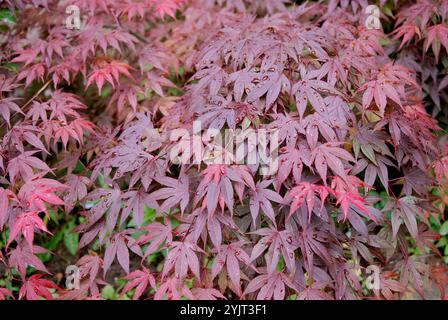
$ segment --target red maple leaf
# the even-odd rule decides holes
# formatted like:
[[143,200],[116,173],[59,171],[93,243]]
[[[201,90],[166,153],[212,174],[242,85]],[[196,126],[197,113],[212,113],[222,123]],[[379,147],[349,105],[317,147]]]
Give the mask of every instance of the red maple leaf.
[[31,248],[33,246],[34,236],[34,232],[35,228],[46,232],[50,234],[52,233],[48,231],[46,226],[36,211],[30,211],[21,214],[17,217],[11,228],[11,230],[7,244],[7,247],[14,239],[18,240],[18,237],[21,233]]
[[27,300],[39,300],[39,297],[43,298],[47,300],[52,300],[53,296],[49,289],[62,290],[58,286],[51,281],[46,279],[42,279],[43,274],[34,274],[27,279],[21,287],[19,295],[19,299],[26,297]]

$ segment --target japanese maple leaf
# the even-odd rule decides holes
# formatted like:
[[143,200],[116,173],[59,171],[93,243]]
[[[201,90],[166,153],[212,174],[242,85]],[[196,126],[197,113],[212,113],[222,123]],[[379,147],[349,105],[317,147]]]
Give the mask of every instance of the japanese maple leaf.
[[67,189],[67,186],[55,180],[46,178],[40,178],[38,176],[33,179],[28,181],[22,185],[18,194],[18,198],[23,202],[28,210],[40,212],[47,212],[45,204],[46,203],[53,205],[63,205],[64,203],[54,192],[63,190]]
[[[370,264],[374,264],[374,257],[371,253],[368,246],[381,247],[381,241],[376,237],[371,235],[367,235],[368,231],[367,226],[363,220],[358,217],[358,225],[363,224],[361,228],[355,223],[351,220],[349,220],[353,227],[358,233],[353,236],[349,241],[350,245],[350,249],[353,259],[358,259],[361,257],[365,259]],[[349,219],[352,213],[357,214],[353,209],[349,209]]]
[[441,299],[444,300],[448,300],[448,297],[446,293],[445,294],[445,289],[448,283],[448,267],[447,267],[443,265],[439,265],[435,264],[437,265],[431,267],[430,273],[430,277],[432,281],[437,287],[439,290]]
[[438,61],[439,57],[441,44],[444,46],[446,51],[448,52],[448,26],[443,23],[429,27],[427,30],[427,36],[425,40],[425,53],[429,48],[430,45],[436,57],[436,62]]
[[270,107],[277,99],[282,89],[283,88],[287,88],[287,92],[291,86],[289,79],[285,75],[281,73],[281,70],[277,70],[273,67],[266,70],[262,70],[252,78],[251,83],[253,84],[248,95],[247,96],[246,101],[249,103],[253,103],[261,97],[266,94],[266,100],[265,102],[266,108]]
[[25,241],[20,241],[15,249],[11,250],[8,254],[8,266],[11,268],[15,268],[23,280],[25,279],[26,271],[27,267],[29,266],[39,271],[44,272],[50,274],[50,273],[47,269],[43,263],[35,254],[40,254],[49,253],[49,251],[41,247],[37,246],[30,247]]
[[348,69],[347,67],[341,59],[337,57],[330,57],[318,70],[314,70],[308,73],[310,78],[316,78],[318,81],[325,77],[327,82],[334,87],[337,81],[341,81],[346,86],[348,82],[347,77],[348,72],[344,69]]
[[94,69],[90,74],[87,81],[86,87],[88,87],[95,82],[98,88],[100,94],[105,81],[111,84],[114,89],[115,85],[119,83],[120,74],[122,74],[129,78],[133,78],[129,72],[130,66],[124,63],[114,60],[106,61],[108,60],[98,60],[94,65]]
[[132,176],[130,182],[132,187],[137,182],[141,180],[145,187],[145,189],[148,189],[150,183],[155,176],[157,174],[162,171],[157,158],[151,155],[144,150],[143,146],[139,145],[130,144],[128,145],[120,145],[112,149],[110,153],[111,157],[108,157],[105,161],[104,166],[111,166],[117,168],[113,177],[114,180],[118,179],[130,172],[132,172]]
[[204,231],[207,230],[210,238],[215,248],[217,248],[221,245],[223,236],[223,228],[229,228],[233,230],[238,230],[238,227],[230,215],[219,213],[211,215],[208,215],[207,211],[202,208],[196,208],[191,215],[186,216],[183,220],[185,223],[180,224],[176,229],[174,233],[180,236],[185,236],[185,239],[192,242],[196,242],[204,235]]
[[115,234],[107,243],[104,258],[104,276],[114,260],[116,256],[119,263],[124,270],[128,274],[129,272],[129,253],[128,248],[133,252],[139,256],[143,256],[141,249],[136,240],[135,240],[129,235],[136,231],[128,229]]
[[175,70],[178,70],[179,62],[177,57],[172,55],[170,51],[166,46],[151,42],[143,47],[138,57],[138,63],[141,70],[145,70],[145,65],[150,65],[164,73],[168,72],[171,67]]
[[251,261],[247,253],[241,248],[245,243],[241,241],[237,241],[232,243],[228,245],[221,245],[217,250],[217,254],[214,261],[212,265],[211,272],[212,280],[216,277],[225,264],[226,266],[227,273],[238,295],[241,296],[241,286],[240,281],[241,277],[240,272],[240,262],[242,262],[246,267],[250,267],[256,270],[251,263]]
[[85,228],[92,226],[102,218],[107,212],[106,222],[106,226],[109,231],[113,230],[117,222],[119,213],[121,208],[121,204],[122,194],[119,188],[107,189],[97,188],[87,195],[84,200],[86,203],[85,207],[89,209],[87,219],[84,224]]
[[[338,272],[339,273],[336,278],[336,285],[337,287],[335,297],[336,295],[336,300],[348,299],[352,298],[358,294],[361,294],[362,290],[361,284],[357,275],[357,271],[354,266],[349,263],[344,263],[337,266]],[[300,289],[304,288],[306,291],[306,285],[302,282],[300,285]]]
[[[135,52],[135,44],[139,40],[129,32],[126,31],[121,28],[116,28],[112,30],[105,30],[102,21],[98,19],[90,19],[88,23],[82,29],[79,34],[79,41],[86,44],[76,51],[84,64],[89,54],[96,55],[96,50],[101,49],[106,56],[110,48],[114,49],[121,53],[123,47],[127,48]],[[106,58],[100,57],[102,58],[96,58],[95,63],[96,64],[100,63],[105,60],[105,61],[112,60],[108,57]],[[89,4],[95,3],[90,1]],[[86,1],[84,0],[76,0],[79,1]]]
[[107,12],[109,12],[108,6],[106,0],[98,0],[94,1],[84,0],[73,0],[70,2],[86,10],[90,10],[88,11],[93,15],[97,10]]
[[156,291],[154,296],[154,300],[162,300],[165,296],[169,300],[180,300],[183,296],[191,300],[195,300],[193,294],[183,280],[175,277],[171,278],[167,278],[159,287]]
[[284,300],[286,292],[286,286],[296,291],[296,289],[292,281],[286,274],[282,272],[275,271],[271,273],[262,274],[258,276],[251,280],[244,291],[244,295],[258,291],[256,300],[267,300],[271,299],[278,300]]
[[137,113],[135,116],[135,120],[125,127],[120,135],[119,140],[123,142],[127,146],[131,146],[136,145],[140,147],[147,152],[153,151],[157,149],[161,146],[161,139],[157,129],[153,125],[151,118],[149,114],[141,113]]
[[68,123],[68,124],[64,121],[48,121],[43,124],[43,133],[48,146],[51,139],[55,143],[61,141],[63,146],[64,146],[64,150],[67,150],[67,145],[71,137],[75,141],[82,145],[84,141],[84,133],[88,132],[93,133],[95,127],[93,123],[82,118],[76,118]]
[[191,291],[196,300],[213,300],[222,299],[226,300],[226,298],[217,290],[213,288],[193,288]]
[[185,209],[189,202],[190,196],[189,183],[189,179],[187,175],[183,174],[177,179],[171,178],[166,176],[157,178],[156,179],[159,183],[165,186],[164,188],[161,188],[149,194],[149,199],[154,201],[156,200],[165,199],[161,206],[160,204],[159,211],[164,212],[176,206],[176,205],[180,205],[181,212],[183,213]]
[[49,289],[63,290],[60,288],[50,280],[44,279],[42,274],[35,274],[26,279],[20,290],[19,295],[19,299],[26,297],[27,300],[39,300],[39,298],[43,298],[46,300],[53,300],[53,296]]
[[173,18],[175,17],[175,11],[179,8],[180,4],[185,0],[166,0],[162,1],[154,0],[150,0],[150,2],[152,2],[155,7],[156,12],[157,12],[162,19],[167,15]]
[[314,166],[317,171],[322,178],[323,182],[326,184],[327,175],[327,171],[328,167],[337,175],[345,179],[346,175],[343,160],[355,162],[355,160],[351,154],[345,150],[337,146],[341,144],[340,142],[334,142],[330,143],[321,144],[315,148],[312,152],[312,161],[314,162]]
[[199,252],[206,253],[195,244],[187,242],[174,241],[167,244],[167,247],[171,249],[168,251],[162,273],[162,279],[174,268],[174,273],[176,277],[180,279],[184,278],[187,274],[189,269],[197,279],[201,279],[199,271],[200,267],[198,258],[195,252]]
[[11,191],[11,190],[0,187],[0,230],[5,225],[8,220],[9,214],[9,200],[11,199],[17,201],[15,194]]
[[26,64],[23,66],[26,66],[32,63],[35,59],[39,53],[38,50],[32,49],[31,48],[29,49],[21,50],[17,52],[16,53],[17,56],[10,62],[23,62]]
[[137,94],[141,92],[141,90],[137,85],[120,84],[120,85],[111,97],[109,101],[108,108],[109,110],[115,103],[116,107],[116,111],[118,115],[124,111],[125,111],[125,105],[129,105],[135,113],[137,110]]
[[[58,300],[105,300],[101,295],[98,288],[97,292],[94,293],[91,289],[89,285],[88,281],[81,280],[79,284],[79,289],[76,289],[66,290],[58,293]],[[98,281],[101,285],[105,285],[108,283],[99,280]]]
[[90,253],[92,254],[85,255],[78,260],[76,264],[79,268],[79,270],[81,281],[81,287],[83,281],[81,280],[87,279],[87,288],[84,290],[89,290],[93,296],[100,294],[98,284],[104,284],[104,282],[98,278],[100,271],[104,264],[103,260],[95,253]]
[[[431,130],[437,130],[432,118],[428,116],[424,110],[422,105],[414,105],[410,106],[404,106],[406,113],[401,113],[395,112],[379,121],[376,126],[378,129],[387,124],[394,146],[401,149],[401,151],[408,155],[412,162],[420,168],[421,170],[426,171],[425,157],[424,152],[434,152],[435,150],[430,147],[432,145],[427,141],[432,141],[432,137]],[[402,159],[398,156],[398,160]]]
[[398,232],[400,225],[404,223],[411,235],[414,239],[418,237],[417,217],[423,215],[422,211],[417,205],[418,199],[412,196],[406,196],[399,199],[389,199],[388,203],[384,207],[383,212],[391,211],[392,234],[395,239]]
[[51,168],[43,161],[38,158],[33,156],[37,151],[25,151],[16,157],[9,160],[7,167],[8,172],[12,183],[15,183],[17,177],[19,176],[26,181],[31,179],[34,175],[34,169],[40,170],[44,172],[52,172]]
[[307,160],[304,155],[303,149],[301,148],[299,149],[294,146],[287,146],[279,148],[280,154],[278,159],[279,163],[279,168],[277,174],[275,178],[275,188],[278,193],[282,185],[292,173],[293,179],[294,177],[294,182],[299,183],[302,178],[303,165],[304,161],[307,162]]
[[300,32],[295,33],[291,34],[292,38],[292,43],[296,51],[300,53],[305,49],[309,51],[319,59],[328,59],[328,55],[324,48],[327,44],[326,36],[324,30],[318,30],[314,29],[308,30],[308,28],[301,28]]
[[29,87],[32,83],[34,80],[38,80],[43,83],[44,79],[45,72],[46,70],[45,65],[42,61],[41,63],[37,63],[35,64],[22,69],[22,70],[17,76],[17,81],[21,81],[21,80],[25,79],[25,87]]
[[448,179],[448,156],[445,156],[440,159],[433,162],[432,167],[434,168],[436,180],[442,185],[443,179]]
[[319,132],[327,142],[337,142],[337,137],[333,129],[332,130],[332,125],[330,121],[326,119],[321,117],[318,113],[314,113],[305,117],[301,122],[304,128],[307,141],[311,149],[316,148],[319,136]]
[[334,298],[329,294],[322,289],[324,289],[329,285],[326,283],[313,282],[313,284],[304,289],[298,296],[297,299],[300,300],[334,300]]
[[432,187],[432,180],[428,176],[426,172],[417,167],[410,168],[403,168],[403,172],[404,174],[402,178],[397,181],[397,183],[403,183],[403,194],[410,196],[414,193],[420,196],[424,196],[428,192],[428,188]]
[[162,86],[165,87],[174,88],[178,89],[176,85],[168,79],[164,77],[159,75],[155,72],[149,71],[150,72],[146,72],[145,90],[146,89],[150,89],[152,90],[160,96],[163,97],[165,96],[163,92]]
[[385,141],[389,140],[389,136],[384,132],[377,130],[373,129],[373,123],[365,126],[359,127],[355,126],[355,129],[353,135],[353,151],[356,158],[358,158],[361,151],[373,164],[378,165],[376,158],[377,155],[382,156],[388,156],[393,157]]
[[120,223],[124,223],[131,211],[132,213],[132,218],[134,223],[137,227],[141,227],[143,222],[143,218],[144,208],[146,204],[151,208],[157,210],[158,206],[156,202],[149,199],[149,194],[143,191],[143,189],[139,189],[138,191],[129,191],[122,195],[125,202],[124,206],[120,220]]
[[259,257],[267,248],[268,250],[266,259],[267,263],[267,273],[270,274],[276,270],[280,255],[281,254],[288,269],[292,272],[295,270],[294,256],[295,258],[294,250],[297,248],[295,238],[292,232],[288,230],[279,231],[274,228],[262,228],[252,233],[262,236],[262,237],[254,247],[251,253],[250,261],[252,261]]
[[10,93],[11,92],[15,89],[20,86],[19,84],[15,83],[14,79],[7,77],[3,74],[1,75],[0,76],[0,92]]
[[400,11],[397,15],[397,24],[406,23],[413,23],[418,25],[423,30],[430,20],[434,13],[437,13],[438,7],[435,2],[429,1],[417,1]]
[[14,297],[12,293],[8,289],[4,288],[0,288],[0,300],[6,300],[6,297],[8,296],[13,299],[14,299]]
[[79,200],[80,201],[85,197],[86,197],[88,193],[87,188],[91,183],[90,179],[84,176],[71,174],[66,177],[66,185],[69,187],[63,198],[66,212],[70,212]]
[[[51,111],[51,112],[48,118],[50,120],[59,120],[63,122],[68,122],[68,118],[72,118],[76,119],[81,117],[80,113],[77,111],[85,109],[88,107],[82,103],[76,95],[64,92],[60,90],[56,90],[48,101],[45,102],[46,106],[45,109]],[[45,118],[41,120],[46,120]]]
[[250,210],[254,225],[256,224],[256,220],[259,214],[259,210],[261,209],[275,225],[276,223],[274,210],[272,206],[271,201],[278,203],[283,203],[283,198],[276,192],[267,188],[272,182],[272,180],[264,180],[257,182],[255,191],[252,194],[250,201]]
[[364,187],[364,183],[358,178],[354,176],[347,176],[348,183],[336,176],[332,181],[331,188],[333,190],[337,200],[336,205],[340,205],[342,209],[344,216],[344,220],[346,220],[348,213],[349,206],[353,206],[369,217],[371,216],[365,204],[365,199],[359,195],[358,187]]
[[394,30],[393,30],[392,34],[394,34],[394,40],[400,39],[402,37],[401,43],[399,47],[399,50],[401,50],[405,44],[412,40],[416,34],[418,37],[418,39],[421,39],[421,34],[420,30],[417,25],[415,25],[412,23],[406,23],[399,27]]
[[141,245],[146,244],[150,242],[150,245],[146,248],[144,253],[144,257],[148,256],[154,252],[164,243],[168,244],[172,242],[173,238],[173,232],[170,221],[165,217],[165,224],[157,222],[150,223],[150,224],[141,228],[141,231],[145,231],[145,233],[139,237],[138,242]]
[[[132,144],[126,145],[120,145],[114,148],[110,151],[111,157],[106,160],[107,161],[106,165],[117,168],[113,177],[114,180],[118,179],[122,177],[129,172],[137,172],[135,171],[142,167],[148,168],[147,163],[153,161],[154,157],[148,153],[144,151],[142,147],[137,145]],[[132,186],[137,182],[133,175],[132,180]]]
[[404,91],[404,87],[406,84],[418,87],[412,78],[407,68],[397,65],[388,64],[383,67],[375,80],[369,81],[362,85],[357,91],[358,92],[364,91],[362,99],[362,105],[365,110],[369,108],[373,99],[378,109],[381,117],[384,116],[388,98],[402,108],[402,99],[405,95]]
[[296,240],[303,256],[304,266],[309,275],[310,279],[314,277],[314,255],[318,255],[321,259],[327,263],[331,263],[331,256],[329,251],[325,245],[326,242],[330,241],[329,236],[331,233],[327,225],[321,222],[316,222],[312,220],[311,223],[308,223],[308,215],[305,207],[303,205],[298,211],[297,219],[302,227],[302,229],[297,236]]
[[228,166],[215,164],[209,166],[200,173],[203,177],[198,187],[195,199],[195,203],[198,203],[202,198],[202,207],[207,208],[209,215],[213,215],[218,205],[219,204],[223,212],[224,211],[225,204],[232,213],[234,206],[234,187],[241,201],[242,199],[245,185],[249,187],[253,190],[255,190],[255,185],[251,174],[246,166],[242,165]]
[[32,125],[24,123],[17,123],[5,134],[3,141],[5,144],[7,141],[15,146],[17,150],[23,154],[25,151],[26,142],[27,143],[33,146],[37,149],[42,151],[48,154],[48,152],[39,137],[41,130]]
[[15,221],[12,226],[7,244],[8,247],[13,240],[18,240],[21,233],[31,248],[33,246],[34,236],[34,232],[35,228],[41,230],[50,234],[51,235],[52,233],[48,231],[46,226],[36,211],[30,211],[18,215]]
[[392,161],[387,158],[382,156],[376,155],[376,163],[378,164],[371,163],[368,159],[364,158],[359,159],[356,164],[351,171],[351,174],[356,175],[365,170],[364,175],[364,183],[368,186],[372,187],[375,182],[377,176],[385,188],[386,192],[389,193],[389,186],[388,167],[396,167]]
[[437,248],[435,244],[435,241],[439,240],[442,236],[440,234],[436,232],[431,230],[427,225],[423,224],[419,224],[418,227],[418,235],[416,239],[415,237],[416,245],[423,251],[425,251],[427,247],[428,248],[435,254],[439,256],[441,256],[440,252]]
[[150,271],[147,268],[143,267],[142,270],[136,270],[124,277],[124,279],[128,281],[122,290],[120,296],[122,296],[131,290],[135,288],[135,292],[132,299],[137,301],[142,295],[145,291],[149,284],[156,291],[156,282],[154,277]]
[[51,140],[55,143],[62,142],[65,151],[67,149],[67,145],[71,136],[76,139],[80,139],[79,138],[76,131],[74,131],[70,124],[66,125],[64,122],[54,121],[47,121],[43,126],[43,132],[48,146]]
[[192,79],[201,79],[197,83],[193,85],[193,91],[196,93],[201,93],[204,89],[209,88],[210,95],[215,96],[218,94],[219,90],[226,80],[228,76],[227,72],[217,65],[214,65],[209,68],[204,69],[200,70],[193,75]]
[[[362,235],[368,237],[368,228],[365,222],[365,219],[371,220],[377,224],[384,222],[384,217],[382,213],[374,207],[364,206],[364,209],[361,209],[355,205],[349,206],[347,212],[340,212],[338,215],[338,221],[343,221],[348,220],[354,229]],[[359,240],[354,247],[360,248],[362,245]]]
[[323,112],[319,112],[322,118],[327,120],[326,123],[331,123],[331,127],[336,133],[339,139],[344,139],[348,131],[348,121],[353,118],[352,112],[350,111],[348,103],[340,96],[326,96],[324,100],[326,107]]
[[13,97],[10,97],[6,98],[2,98],[0,101],[0,114],[10,127],[10,117],[11,111],[16,111],[14,112],[22,113],[22,112],[20,108],[14,101],[18,99]]
[[209,98],[209,102],[202,111],[200,117],[196,120],[201,122],[201,126],[221,130],[226,123],[230,129],[235,129],[237,124],[238,124],[244,120],[246,116],[251,120],[254,120],[256,115],[260,115],[260,110],[255,106],[251,104],[240,102],[235,103],[224,99],[223,97],[217,96],[218,97]]
[[407,256],[404,260],[400,261],[398,265],[401,270],[400,277],[400,283],[405,285],[407,288],[411,287],[417,292],[422,299],[424,298],[424,278],[427,272],[427,268],[424,263],[418,260],[418,257],[414,256]]
[[56,56],[60,58],[64,58],[64,51],[63,53],[64,48],[70,45],[64,38],[65,34],[57,31],[59,29],[56,29],[47,40],[39,39],[39,40],[36,46],[40,49],[42,56],[46,57],[50,62],[54,61]]
[[315,110],[325,110],[325,105],[324,100],[320,93],[321,92],[325,92],[334,94],[338,94],[338,91],[332,86],[326,82],[319,80],[312,80],[306,79],[300,81],[293,86],[291,92],[296,98],[296,103],[300,118],[303,118],[307,106],[308,100]]
[[252,79],[254,76],[254,72],[249,70],[248,68],[244,68],[244,69],[236,71],[230,74],[228,78],[228,83],[233,83],[233,96],[236,102],[241,102],[244,92],[250,92],[251,88],[255,85],[252,83]]
[[275,114],[269,115],[274,119],[267,124],[267,129],[274,131],[274,130],[278,131],[279,144],[281,144],[285,141],[288,146],[294,145],[297,140],[299,133],[303,133],[304,129],[298,117],[296,112],[292,112],[287,114]]
[[137,15],[142,19],[144,18],[147,7],[147,4],[142,2],[141,3],[135,2],[123,2],[125,3],[120,3],[117,7],[117,15],[121,17],[122,16],[127,16],[128,18],[128,22],[132,22],[130,21]]
[[316,202],[320,203],[321,210],[324,205],[325,200],[329,194],[332,190],[326,186],[318,185],[304,181],[289,190],[285,198],[285,201],[291,201],[289,215],[290,216],[300,207],[305,203],[308,210],[308,215],[310,221],[311,219],[311,215],[314,209]]
[[[86,246],[94,240],[95,240],[96,236],[100,235],[101,237],[102,243],[104,239],[104,234],[99,232],[102,231],[103,233],[105,229],[104,226],[104,222],[101,221],[93,225],[94,226],[89,225],[89,224],[88,220],[87,223],[82,223],[76,227],[74,228],[73,232],[82,234],[81,238],[80,238],[78,246],[78,250],[85,247]],[[80,214],[81,216],[86,217],[87,215],[87,221],[88,219],[88,212],[84,211],[81,211]]]
[[60,127],[65,129],[60,133],[57,129],[55,132],[54,141],[59,141],[60,138],[63,143],[65,149],[67,149],[67,143],[69,138],[71,138],[78,142],[81,146],[84,141],[84,134],[87,132],[94,133],[94,129],[95,125],[91,122],[82,118],[78,118],[71,121],[67,127]]
[[390,300],[396,300],[396,293],[402,294],[410,291],[410,289],[397,280],[398,276],[395,272],[389,271],[384,271],[380,273],[380,289],[378,290],[374,289],[374,293],[378,298],[382,295],[385,299]]

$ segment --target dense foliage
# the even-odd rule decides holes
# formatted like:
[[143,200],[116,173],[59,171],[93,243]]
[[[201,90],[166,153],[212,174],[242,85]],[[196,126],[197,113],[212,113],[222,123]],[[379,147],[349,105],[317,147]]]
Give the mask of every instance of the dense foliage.
[[[32,0],[0,1],[0,173],[0,299],[98,299],[102,298],[203,299],[360,299],[447,298],[448,272],[443,256],[448,247],[445,206],[448,202],[448,142],[445,134],[448,112],[448,0],[387,1],[347,0],[313,1],[302,4],[276,0]],[[254,163],[216,161],[226,153],[210,132],[277,132],[278,140],[264,143],[268,154],[278,153],[278,170],[265,172],[267,154],[257,152]],[[366,28],[366,6],[375,3],[380,8],[382,29]],[[79,267],[80,286],[72,290],[65,289],[64,274],[69,264]],[[66,7],[75,4],[81,12],[81,29],[66,28]],[[366,270],[373,265],[379,270],[380,287],[368,288]],[[204,149],[206,157],[198,162],[190,147]],[[244,138],[238,146],[246,156],[252,146]]]

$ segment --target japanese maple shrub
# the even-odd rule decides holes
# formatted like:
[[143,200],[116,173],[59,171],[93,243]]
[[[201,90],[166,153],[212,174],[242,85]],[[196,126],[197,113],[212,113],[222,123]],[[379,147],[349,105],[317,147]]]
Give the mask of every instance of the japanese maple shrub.
[[[23,0],[0,4],[7,17],[2,24],[0,91],[1,140],[0,149],[0,249],[1,276],[9,285],[0,289],[0,299],[100,299],[103,286],[112,282],[110,272],[118,273],[125,280],[117,297],[163,299],[317,299],[398,299],[412,296],[446,298],[447,270],[434,243],[440,236],[431,228],[443,219],[448,173],[448,148],[435,118],[446,103],[444,91],[447,81],[442,74],[448,51],[447,0],[394,1],[395,5],[377,2],[391,33],[365,27],[367,1],[318,1],[298,5],[287,1],[141,0],[71,0],[67,1]],[[210,128],[216,132],[276,132],[277,141],[266,141],[266,153],[278,153],[278,167],[266,173],[264,155],[257,153],[253,163],[215,161],[225,152],[210,138]],[[79,288],[64,288],[52,274],[66,269],[53,270],[43,257],[53,250],[61,229],[73,235],[77,245],[71,258],[79,270]],[[81,29],[65,27],[67,5],[80,8]],[[372,288],[366,281],[366,270],[377,269],[380,283]],[[208,150],[207,159],[195,160],[196,150]],[[238,145],[245,156],[250,149],[248,139]],[[415,47],[423,29],[426,36],[423,47]]]

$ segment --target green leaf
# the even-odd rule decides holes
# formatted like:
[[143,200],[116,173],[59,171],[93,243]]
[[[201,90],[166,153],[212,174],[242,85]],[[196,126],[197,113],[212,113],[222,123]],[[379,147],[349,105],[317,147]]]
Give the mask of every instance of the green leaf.
[[181,76],[185,73],[184,67],[183,66],[179,66],[178,74]]
[[356,159],[357,158],[359,157],[360,145],[359,143],[355,138],[352,143],[353,151]]
[[437,243],[437,247],[444,248],[444,247],[448,247],[448,237],[442,237]]
[[156,215],[156,211],[148,206],[146,204],[144,207],[144,214],[143,223],[145,224],[150,222],[154,220]]
[[367,146],[361,145],[361,150],[366,157],[373,163],[376,165],[377,165],[376,158],[375,160],[375,155],[374,151],[372,147],[368,145]]
[[439,233],[444,236],[447,235],[448,235],[448,220],[444,222],[440,229]]
[[16,23],[16,19],[12,13],[7,9],[1,9],[0,12],[0,20],[1,22],[5,22],[9,23],[14,24]]
[[283,257],[282,258],[278,260],[277,266],[276,269],[278,272],[282,272],[284,268],[284,264]]
[[63,238],[64,234],[64,230],[61,230],[54,235],[56,236],[50,237],[48,241],[44,243],[43,247],[44,247],[49,250],[52,251],[56,249]]
[[79,234],[69,231],[65,233],[64,238],[64,242],[65,246],[67,249],[73,256],[76,255],[77,247],[78,249],[79,239]]
[[59,215],[57,211],[55,210],[53,210],[49,209],[48,212],[52,222],[56,224],[57,225],[59,225]]
[[115,298],[115,291],[112,285],[106,285],[102,290],[101,295],[104,299],[109,300],[114,300]]
[[13,73],[17,73],[19,70],[18,64],[16,63],[7,63],[0,65],[7,70]]
[[78,249],[79,239],[79,234],[72,232],[76,225],[74,219],[72,220],[66,224],[64,232],[64,244],[67,249],[73,256],[76,255],[77,247]]
[[387,4],[382,7],[382,9],[383,13],[393,18],[394,17],[391,6],[390,4]]

